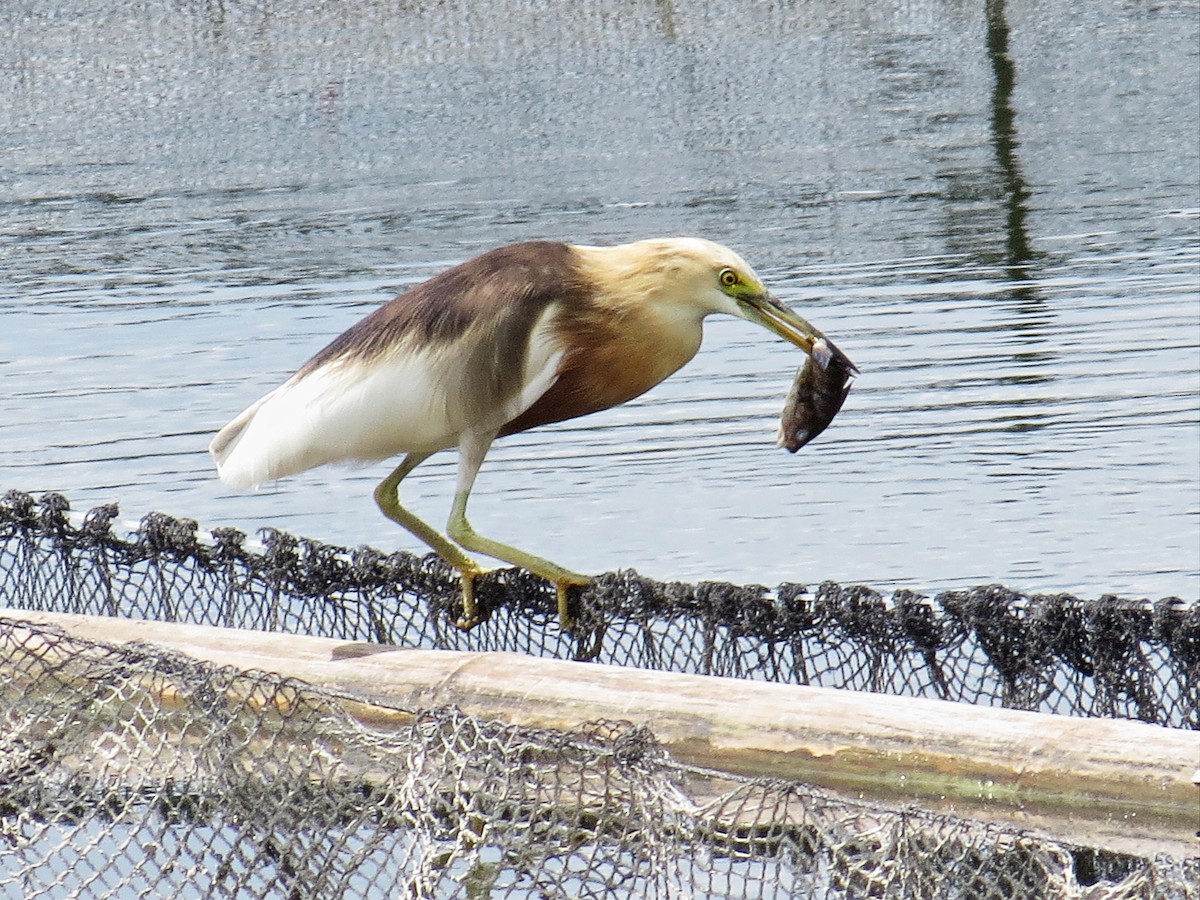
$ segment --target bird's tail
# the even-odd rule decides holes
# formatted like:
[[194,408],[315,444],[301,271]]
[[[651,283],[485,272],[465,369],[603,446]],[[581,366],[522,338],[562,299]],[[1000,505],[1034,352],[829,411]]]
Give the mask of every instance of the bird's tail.
[[270,461],[261,452],[257,453],[244,442],[258,412],[273,397],[274,391],[255,402],[219,431],[210,444],[208,449],[216,465],[218,476],[222,482],[236,489],[249,489],[278,476],[272,475]]

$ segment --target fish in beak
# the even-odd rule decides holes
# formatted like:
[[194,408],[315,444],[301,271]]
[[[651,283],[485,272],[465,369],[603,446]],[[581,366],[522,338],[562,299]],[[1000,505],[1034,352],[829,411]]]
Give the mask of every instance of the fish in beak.
[[818,329],[788,307],[766,294],[739,300],[745,318],[762,326],[803,350],[807,355],[806,362],[799,369],[786,399],[777,437],[777,444],[793,453],[822,433],[840,410],[850,389],[850,380],[859,371],[854,363]]

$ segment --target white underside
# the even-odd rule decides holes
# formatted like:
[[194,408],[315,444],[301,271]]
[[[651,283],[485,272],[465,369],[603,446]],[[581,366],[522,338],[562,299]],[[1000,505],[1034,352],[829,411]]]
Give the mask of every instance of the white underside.
[[295,376],[253,404],[217,434],[209,447],[222,482],[241,490],[329,463],[377,461],[403,453],[428,453],[458,445],[463,434],[489,435],[527,408],[554,383],[562,353],[551,340],[544,316],[533,329],[519,393],[483,416],[466,414],[469,405],[446,393],[445,386],[464,382],[453,371],[459,360],[452,346],[441,352],[414,352],[401,348],[389,355],[368,361],[336,360],[302,377]]

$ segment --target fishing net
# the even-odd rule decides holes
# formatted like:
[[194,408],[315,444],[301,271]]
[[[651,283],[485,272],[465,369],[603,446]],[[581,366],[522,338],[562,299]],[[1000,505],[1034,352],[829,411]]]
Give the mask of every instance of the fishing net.
[[[666,754],[646,727],[597,721],[572,734],[507,725],[446,709],[392,709],[365,719],[352,713],[358,700],[274,674],[217,666],[157,646],[89,641],[9,612],[0,632],[0,897],[612,897],[645,898],[792,897],[1200,897],[1200,859],[1183,853],[1122,854],[1073,844],[1011,826],[850,798],[795,782],[744,778],[683,765]],[[151,514],[131,536],[116,534],[113,506],[73,518],[62,496],[9,493],[0,504],[0,606],[251,628],[423,647],[502,650],[623,665],[901,694],[1074,715],[1132,718],[1183,729],[1200,729],[1200,604],[1021,596],[998,586],[926,597],[900,592],[886,598],[866,588],[657,584],[628,572],[607,575],[574,598],[582,638],[559,633],[552,591],[522,573],[500,572],[479,586],[489,618],[468,634],[456,630],[457,580],[437,559],[335,548],[267,531],[259,548],[229,529],[201,537],[192,522]]]

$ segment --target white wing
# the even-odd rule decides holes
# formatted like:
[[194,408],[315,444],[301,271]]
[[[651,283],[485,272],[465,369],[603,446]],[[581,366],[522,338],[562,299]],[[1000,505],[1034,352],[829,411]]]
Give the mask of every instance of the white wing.
[[455,369],[462,362],[452,357],[453,346],[416,353],[406,348],[366,361],[350,358],[337,359],[292,378],[251,405],[218,433],[209,446],[221,481],[241,490],[329,463],[344,461],[371,462],[404,453],[435,451],[455,446],[464,431],[494,431],[526,409],[554,383],[563,354],[548,327],[553,314],[547,309],[530,333],[519,392],[481,418],[464,412],[473,406],[446,392],[446,385],[463,385],[471,380]]
[[216,435],[209,448],[223,483],[243,489],[329,463],[341,461],[374,461],[405,452],[430,452],[455,445],[458,431],[450,422],[436,354],[399,354],[365,363],[343,358],[291,379],[250,406]]

